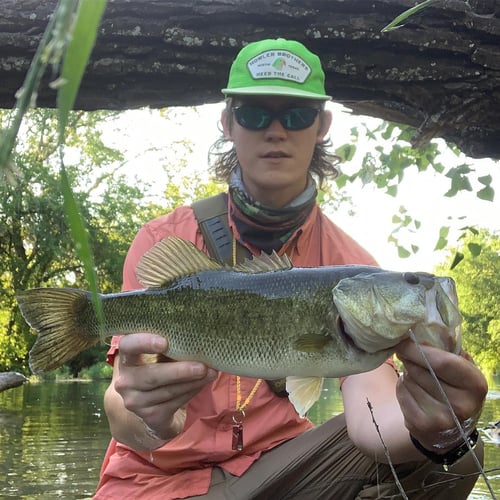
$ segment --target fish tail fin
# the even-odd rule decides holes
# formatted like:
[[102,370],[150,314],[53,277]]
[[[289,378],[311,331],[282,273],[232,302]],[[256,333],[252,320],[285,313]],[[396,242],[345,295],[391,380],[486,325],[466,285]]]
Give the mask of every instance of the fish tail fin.
[[17,300],[22,314],[25,320],[37,333],[37,337],[29,355],[29,364],[33,373],[41,373],[58,368],[81,352],[93,346],[99,341],[99,337],[89,331],[88,324],[97,323],[97,319],[90,318],[85,324],[78,319],[82,311],[95,316],[89,293],[84,291],[74,289],[36,288],[17,293]]

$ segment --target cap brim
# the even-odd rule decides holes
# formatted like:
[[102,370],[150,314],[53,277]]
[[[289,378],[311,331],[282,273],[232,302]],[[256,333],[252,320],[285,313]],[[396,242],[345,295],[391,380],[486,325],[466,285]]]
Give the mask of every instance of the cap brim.
[[328,101],[326,100],[331,100],[331,96],[324,95],[281,86],[256,86],[252,87],[232,88],[234,89],[225,88],[221,90],[224,95],[253,95],[257,96],[264,95],[269,95],[290,97],[294,97]]

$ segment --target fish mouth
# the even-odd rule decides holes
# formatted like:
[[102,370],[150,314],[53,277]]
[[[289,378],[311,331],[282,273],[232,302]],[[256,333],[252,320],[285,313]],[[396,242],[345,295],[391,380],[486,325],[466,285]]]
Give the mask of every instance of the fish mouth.
[[413,327],[412,329],[417,339],[423,342],[431,345],[435,345],[450,352],[458,353],[461,349],[461,343],[462,331],[461,324],[462,318],[458,306],[458,301],[455,287],[453,281],[448,278],[436,278],[434,287],[426,291],[426,308],[428,312],[427,321]]

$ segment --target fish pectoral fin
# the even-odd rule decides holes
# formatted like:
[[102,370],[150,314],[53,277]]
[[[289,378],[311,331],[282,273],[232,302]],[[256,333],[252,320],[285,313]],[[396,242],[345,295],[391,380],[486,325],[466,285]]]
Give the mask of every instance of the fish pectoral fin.
[[304,418],[307,412],[320,397],[323,385],[323,377],[302,377],[290,376],[286,378],[286,389],[289,394],[289,399],[295,408],[300,417]]
[[322,351],[326,345],[331,339],[327,336],[316,334],[306,334],[301,336],[294,341],[294,348],[299,351],[311,353],[317,353]]
[[178,237],[167,237],[154,245],[149,251],[142,256],[136,267],[136,276],[140,283],[150,288],[156,288],[163,287],[172,282],[182,277],[194,274],[201,271],[224,269],[224,266],[208,256],[201,250],[189,241],[184,240]]

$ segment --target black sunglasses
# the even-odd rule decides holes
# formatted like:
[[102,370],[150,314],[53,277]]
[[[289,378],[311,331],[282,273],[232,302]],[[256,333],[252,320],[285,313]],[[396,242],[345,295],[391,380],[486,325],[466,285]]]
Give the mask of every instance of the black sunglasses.
[[247,105],[242,105],[232,108],[236,121],[241,126],[250,130],[262,130],[267,128],[276,118],[286,130],[302,130],[310,127],[314,122],[321,109],[310,107],[293,107],[278,111],[273,111],[261,106]]

